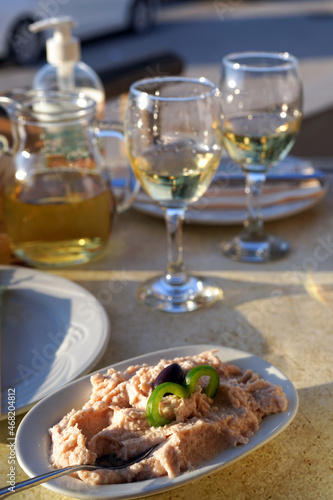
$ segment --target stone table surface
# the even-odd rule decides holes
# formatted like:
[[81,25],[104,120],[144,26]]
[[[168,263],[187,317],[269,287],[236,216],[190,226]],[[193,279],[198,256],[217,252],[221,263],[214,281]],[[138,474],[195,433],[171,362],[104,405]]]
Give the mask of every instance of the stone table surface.
[[[96,296],[104,306],[111,322],[111,334],[106,352],[94,370],[137,355],[170,347],[207,343],[233,347],[250,352],[267,360],[282,370],[293,382],[298,392],[300,405],[296,417],[286,430],[259,449],[221,470],[177,489],[156,494],[156,500],[209,500],[222,498],[226,500],[266,499],[277,500],[328,500],[333,498],[333,313],[333,185],[319,204],[304,212],[266,225],[268,231],[286,238],[292,245],[292,251],[285,259],[262,265],[236,263],[223,257],[218,250],[219,243],[239,232],[240,226],[199,225],[184,224],[184,255],[188,269],[213,277],[224,289],[224,299],[210,309],[178,315],[150,311],[136,303],[135,290],[140,281],[164,269],[166,257],[166,238],[163,220],[145,215],[132,209],[118,216],[115,221],[107,252],[96,261],[74,268],[51,272],[74,281]],[[9,469],[8,422],[5,418],[0,424],[0,485],[6,485]],[[17,494],[16,499],[58,500],[66,498],[40,486]],[[0,242],[0,264],[22,265],[10,255],[6,236],[2,231]],[[16,481],[24,480],[26,476],[17,462],[15,471]],[[22,416],[15,418],[17,427]]]

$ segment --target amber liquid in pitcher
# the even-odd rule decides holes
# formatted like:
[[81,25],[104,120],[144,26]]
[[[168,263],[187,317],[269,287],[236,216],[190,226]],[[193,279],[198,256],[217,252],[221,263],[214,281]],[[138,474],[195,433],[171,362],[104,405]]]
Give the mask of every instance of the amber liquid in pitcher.
[[3,204],[7,230],[14,253],[21,259],[38,267],[48,267],[84,263],[103,252],[110,236],[113,210],[111,193],[108,182],[96,174],[84,171],[62,168],[52,168],[27,177],[21,181],[17,181],[15,185],[4,193]]

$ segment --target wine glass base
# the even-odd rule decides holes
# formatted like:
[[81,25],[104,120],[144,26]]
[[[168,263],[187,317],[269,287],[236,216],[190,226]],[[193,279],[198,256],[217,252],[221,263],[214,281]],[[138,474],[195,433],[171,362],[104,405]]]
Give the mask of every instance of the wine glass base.
[[176,313],[188,312],[203,308],[209,307],[223,298],[223,291],[209,280],[201,277],[189,276],[185,284],[177,285],[170,285],[163,275],[148,280],[139,285],[136,296],[139,303],[143,304],[149,308],[155,310]]
[[237,237],[226,243],[220,244],[220,249],[223,255],[236,261],[256,263],[263,263],[277,260],[284,257],[290,250],[290,246],[288,242],[283,239],[267,235],[261,241],[253,241],[242,239],[242,237]]

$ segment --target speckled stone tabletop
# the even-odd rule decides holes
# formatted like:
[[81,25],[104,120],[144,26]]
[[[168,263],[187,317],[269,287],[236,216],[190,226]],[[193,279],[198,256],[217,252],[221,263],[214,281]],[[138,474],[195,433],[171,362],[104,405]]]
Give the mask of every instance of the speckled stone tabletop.
[[[96,296],[106,309],[111,325],[111,334],[106,352],[94,370],[131,357],[152,351],[175,346],[207,343],[233,347],[261,356],[281,369],[293,382],[298,392],[300,403],[297,416],[286,430],[259,449],[220,471],[176,489],[156,494],[156,500],[245,500],[249,499],[294,500],[329,500],[333,498],[333,300],[333,187],[330,188],[323,201],[305,212],[266,225],[267,230],[291,241],[292,249],[287,258],[266,265],[242,264],[228,260],[218,252],[219,242],[239,233],[240,227],[209,225],[204,226],[187,224],[184,228],[184,255],[188,269],[213,277],[224,289],[224,299],[210,309],[178,315],[149,311],[135,301],[135,289],[140,281],[162,270],[166,259],[166,238],[163,220],[139,213],[132,209],[119,216],[115,221],[107,252],[99,259],[83,266],[55,272],[60,275],[76,282]],[[8,424],[6,419],[0,423],[0,486],[6,485],[9,471]],[[15,495],[17,499],[58,500],[64,497],[40,486]],[[7,244],[6,236],[2,233],[0,241],[0,264],[20,264],[11,257]],[[15,471],[16,481],[25,480],[26,476],[17,462]],[[23,416],[16,416],[17,426]]]

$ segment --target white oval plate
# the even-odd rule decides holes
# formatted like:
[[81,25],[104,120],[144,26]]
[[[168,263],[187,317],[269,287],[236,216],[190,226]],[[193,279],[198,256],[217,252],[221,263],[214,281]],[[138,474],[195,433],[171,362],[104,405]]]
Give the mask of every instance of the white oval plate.
[[6,418],[8,394],[15,390],[15,408],[17,414],[25,411],[42,398],[91,369],[103,354],[108,343],[110,327],[106,312],[96,298],[82,287],[66,279],[37,270],[15,266],[0,266],[0,286],[7,287],[2,298],[1,319],[2,360],[1,365],[1,419]]
[[[186,472],[173,479],[165,477],[125,484],[92,486],[72,477],[65,476],[42,485],[61,494],[80,499],[128,499],[146,496],[183,485],[205,475],[209,474],[230,464],[258,448],[284,430],[290,423],[296,414],[298,406],[298,398],[296,390],[290,380],[277,368],[259,357],[241,351],[226,347],[207,345],[194,345],[172,348],[147,354],[118,363],[112,366],[118,370],[125,370],[129,365],[142,363],[155,364],[162,358],[171,359],[180,356],[194,355],[206,350],[217,349],[217,354],[222,361],[233,363],[241,368],[249,368],[271,383],[280,385],[285,393],[288,400],[288,408],[286,412],[266,417],[261,424],[259,430],[250,440],[248,444],[231,449],[225,450],[217,455],[214,460],[209,461],[194,471]],[[87,401],[91,390],[90,381],[90,376],[85,376],[52,394],[36,405],[23,419],[18,429],[16,443],[18,460],[21,466],[30,477],[46,472],[50,466],[48,460],[50,444],[48,429],[55,424],[68,412],[73,408],[78,409]]]

